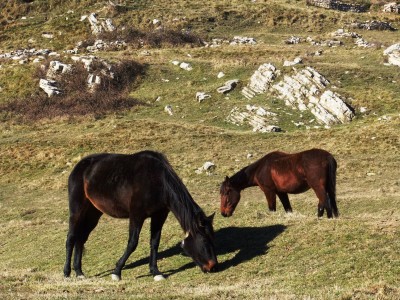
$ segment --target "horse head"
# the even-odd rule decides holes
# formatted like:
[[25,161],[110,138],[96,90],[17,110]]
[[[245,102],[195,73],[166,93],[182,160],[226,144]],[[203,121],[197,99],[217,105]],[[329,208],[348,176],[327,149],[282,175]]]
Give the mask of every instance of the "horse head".
[[213,224],[214,213],[208,217],[201,213],[196,216],[196,221],[197,225],[193,231],[187,232],[184,240],[182,241],[181,246],[183,249],[194,261],[201,269],[204,272],[213,272],[217,270],[218,261],[215,253],[214,240],[214,232],[212,222]]
[[230,217],[233,213],[240,199],[240,191],[232,186],[230,179],[227,175],[226,177],[220,188],[221,204],[220,208],[221,214],[222,216],[226,217]]

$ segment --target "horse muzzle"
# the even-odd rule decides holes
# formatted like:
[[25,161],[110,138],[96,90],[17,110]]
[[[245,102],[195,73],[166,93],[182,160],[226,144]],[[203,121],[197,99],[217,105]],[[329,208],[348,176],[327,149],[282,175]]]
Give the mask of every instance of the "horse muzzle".
[[221,215],[224,217],[228,217],[232,216],[232,212],[222,211],[221,210]]
[[202,266],[201,265],[201,270],[205,273],[215,272],[218,271],[218,263],[217,261],[209,260],[208,263]]

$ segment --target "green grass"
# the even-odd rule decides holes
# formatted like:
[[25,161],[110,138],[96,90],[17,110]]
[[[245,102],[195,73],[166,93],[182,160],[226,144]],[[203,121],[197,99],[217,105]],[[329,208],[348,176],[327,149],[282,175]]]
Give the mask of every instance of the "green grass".
[[[112,16],[115,23],[150,30],[149,20],[160,17],[167,28],[189,28],[204,38],[221,37],[229,39],[236,35],[254,36],[259,43],[254,46],[223,46],[215,48],[182,46],[176,47],[145,48],[151,55],[144,56],[141,49],[95,53],[112,61],[135,60],[146,66],[145,73],[130,90],[130,96],[146,104],[104,115],[66,116],[23,122],[18,118],[2,117],[0,128],[0,299],[233,299],[399,299],[400,271],[399,213],[400,183],[398,167],[400,163],[399,71],[397,67],[384,66],[383,48],[357,49],[351,39],[344,39],[344,47],[324,48],[308,44],[286,45],[283,41],[292,35],[328,40],[330,32],[345,27],[350,20],[387,19],[400,28],[400,21],[396,15],[383,15],[376,9],[370,14],[342,13],[306,6],[304,1],[207,1],[203,4],[191,1],[124,1],[128,10],[118,13],[103,8],[103,3],[72,1],[66,4],[54,0],[37,2],[24,22],[19,17],[0,32],[0,50],[6,52],[25,46],[31,36],[37,41],[36,48],[42,45],[54,50],[69,49],[78,41],[90,37],[88,24],[77,22],[81,15],[96,11],[103,17]],[[68,227],[67,178],[74,165],[85,155],[98,152],[134,153],[146,149],[164,152],[198,204],[209,214],[216,212],[214,224],[220,272],[205,275],[176,247],[184,235],[176,219],[170,214],[164,227],[161,242],[159,268],[169,276],[165,282],[154,282],[148,271],[149,239],[149,222],[145,223],[137,249],[131,256],[119,282],[112,282],[109,273],[126,248],[128,221],[103,216],[87,243],[82,265],[87,279],[63,278],[62,271],[65,258],[65,240]],[[219,186],[225,175],[231,175],[272,150],[296,152],[317,146],[330,151],[338,161],[337,195],[340,218],[335,220],[317,219],[317,199],[312,191],[290,197],[294,214],[285,214],[279,202],[277,213],[269,213],[262,191],[257,188],[246,189],[232,218],[223,218],[219,213]],[[270,62],[282,69],[282,62],[301,55],[307,66],[311,66],[328,78],[339,93],[347,97],[358,115],[351,123],[326,129],[298,129],[291,123],[300,119],[300,114],[286,107],[272,95],[258,95],[249,102],[239,92],[260,64]],[[23,65],[5,60],[0,62],[0,103],[21,99],[29,105],[30,95],[40,93],[32,64]],[[253,133],[249,127],[229,124],[224,120],[234,106],[243,107],[249,103],[280,112],[278,123],[286,132],[266,134]],[[358,32],[368,41],[379,42],[385,47],[399,41],[399,32]],[[215,90],[226,81],[236,78],[242,83],[226,97]],[[194,173],[206,161],[213,161],[217,167],[213,175]],[[172,59],[192,63],[193,69],[190,73],[172,64]],[[208,92],[213,97],[200,104],[194,99],[197,91]],[[52,41],[40,38],[42,31],[63,32]],[[172,105],[175,114],[171,117],[163,111],[166,104]],[[369,112],[361,115],[357,109],[366,106]],[[323,50],[323,56],[310,55],[319,49]],[[221,70],[227,75],[223,78],[216,77]],[[312,117],[303,113],[304,121]]]

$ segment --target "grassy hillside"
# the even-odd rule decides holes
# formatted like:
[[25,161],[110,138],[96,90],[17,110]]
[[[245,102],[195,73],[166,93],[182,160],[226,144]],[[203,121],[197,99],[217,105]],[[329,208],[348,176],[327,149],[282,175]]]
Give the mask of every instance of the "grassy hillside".
[[[88,94],[71,85],[71,99],[59,101],[47,97],[37,84],[43,73],[40,65],[50,62],[47,58],[37,65],[31,60],[21,65],[17,60],[0,58],[0,210],[0,298],[5,299],[129,299],[396,299],[400,298],[400,211],[400,134],[400,68],[385,65],[384,48],[400,41],[400,31],[370,31],[350,28],[349,23],[373,20],[386,21],[400,29],[400,16],[381,12],[381,5],[391,1],[371,1],[371,12],[364,14],[346,13],[307,6],[304,1],[289,0],[285,1],[115,1],[116,7],[105,1],[8,1],[0,6],[0,55],[20,49],[49,49],[61,55],[57,59],[70,64],[70,55],[62,51],[73,49],[79,41],[90,44],[95,40],[87,21],[79,21],[81,16],[96,12],[100,18],[112,18],[118,32],[101,36],[105,40],[131,38],[125,49],[95,52],[97,56],[112,62],[134,62],[140,69],[125,86],[102,94]],[[65,240],[68,227],[67,178],[74,165],[85,155],[98,152],[132,153],[150,148],[165,153],[196,201],[207,214],[216,213],[214,224],[220,272],[204,275],[177,246],[184,235],[172,213],[167,219],[161,238],[159,268],[169,276],[166,281],[154,282],[148,271],[149,241],[149,222],[145,223],[137,250],[132,254],[119,282],[111,281],[110,272],[125,249],[127,238],[127,221],[104,216],[86,244],[83,266],[87,279],[63,278],[62,271],[65,258]],[[294,214],[285,214],[279,202],[277,213],[269,213],[262,191],[257,188],[246,189],[232,218],[223,218],[219,213],[219,185],[226,175],[231,175],[272,150],[296,152],[317,146],[330,151],[338,161],[337,195],[340,218],[333,220],[316,218],[317,199],[312,191],[290,197]],[[259,95],[248,101],[240,92],[259,65],[269,62],[288,72],[282,65],[284,60],[292,60],[298,56],[303,57],[303,66],[311,66],[323,74],[355,110],[356,116],[351,123],[316,129],[309,122],[312,117],[287,107],[272,95]],[[285,130],[279,133],[254,133],[249,126],[238,127],[225,121],[233,106],[262,105],[279,114],[277,125]],[[357,47],[351,38],[342,39],[344,46],[327,47],[306,42],[290,46],[283,41],[293,36],[321,41],[331,39],[331,33],[340,28],[355,31],[374,46],[369,48]],[[210,47],[178,39],[180,32],[190,32],[190,36],[209,44],[214,37],[229,40],[238,35],[256,38],[258,44]],[[227,95],[218,94],[216,89],[229,79],[240,79],[239,86]],[[194,173],[207,161],[215,162],[216,170],[212,175]],[[171,63],[175,60],[191,63],[193,70],[188,72]],[[199,104],[194,97],[198,91],[207,92],[212,97]],[[160,19],[163,27],[161,37],[153,24],[153,19]],[[172,105],[173,116],[163,111],[166,105]],[[294,126],[300,120],[306,122],[310,128]],[[43,37],[43,33],[53,33],[53,39]],[[225,73],[224,78],[216,78],[220,71]],[[137,35],[143,39],[139,47]],[[320,49],[323,55],[313,55]]]

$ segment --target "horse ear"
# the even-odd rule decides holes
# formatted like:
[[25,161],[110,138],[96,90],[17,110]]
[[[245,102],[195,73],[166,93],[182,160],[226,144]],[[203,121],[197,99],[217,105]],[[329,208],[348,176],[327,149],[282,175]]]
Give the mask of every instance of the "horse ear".
[[225,178],[225,181],[229,181],[229,177],[227,175]]
[[215,216],[215,211],[214,213],[207,217],[211,224],[212,224]]

